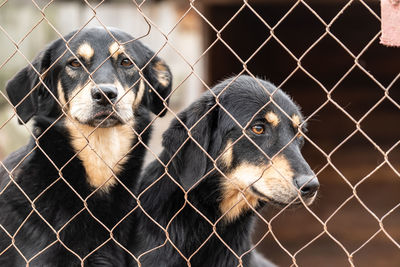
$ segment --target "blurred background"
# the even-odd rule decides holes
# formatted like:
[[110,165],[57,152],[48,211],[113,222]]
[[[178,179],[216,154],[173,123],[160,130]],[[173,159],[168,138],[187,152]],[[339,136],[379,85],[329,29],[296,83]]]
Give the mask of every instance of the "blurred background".
[[[378,0],[327,0],[323,1],[263,0],[246,1],[234,0],[209,0],[195,1],[179,0],[139,1],[141,13],[134,1],[42,1],[0,1],[0,87],[3,92],[5,83],[43,48],[46,43],[84,25],[93,26],[103,25],[121,28],[136,37],[144,36],[141,40],[162,57],[171,67],[174,77],[174,92],[171,98],[171,108],[174,113],[182,110],[205,90],[221,80],[244,71],[269,80],[291,95],[309,119],[308,136],[312,142],[307,142],[303,150],[304,156],[318,175],[321,185],[319,198],[311,208],[282,212],[265,209],[262,216],[271,223],[273,234],[266,234],[269,227],[259,218],[253,240],[260,252],[280,266],[291,266],[295,261],[298,266],[350,266],[350,258],[355,266],[400,266],[400,48],[390,48],[379,44],[380,22],[380,9]],[[0,160],[27,141],[30,132],[26,127],[17,125],[12,108],[0,93]],[[174,115],[170,112],[164,119],[157,119],[151,149],[156,155],[160,149],[160,134]],[[143,14],[151,21],[150,33],[146,34],[149,29]],[[149,153],[148,160],[155,158]]]

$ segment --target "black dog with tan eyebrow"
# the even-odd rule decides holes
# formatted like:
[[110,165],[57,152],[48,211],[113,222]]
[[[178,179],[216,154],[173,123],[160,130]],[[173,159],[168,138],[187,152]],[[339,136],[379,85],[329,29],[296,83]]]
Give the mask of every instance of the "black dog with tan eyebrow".
[[33,136],[28,145],[13,153],[0,166],[0,266],[25,266],[29,261],[29,266],[80,266],[82,262],[87,266],[122,266],[126,264],[120,245],[126,244],[126,235],[120,221],[130,212],[128,203],[134,199],[128,190],[134,186],[142,166],[145,150],[143,145],[149,140],[150,130],[148,126],[150,120],[149,111],[162,116],[165,110],[163,99],[170,94],[172,77],[167,65],[148,48],[128,34],[116,29],[91,28],[71,33],[62,39],[52,42],[35,58],[32,64],[24,68],[9,81],[6,88],[11,103],[15,106],[20,122],[24,123],[34,117]]
[[[241,257],[243,266],[274,266],[252,249],[251,240],[252,225],[255,215],[252,208],[259,209],[266,204],[281,206],[301,204],[300,196],[307,205],[313,203],[319,184],[317,178],[301,154],[300,150],[304,142],[298,127],[304,127],[299,109],[286,94],[268,82],[246,76],[240,76],[236,79],[230,79],[219,84],[212,89],[213,93],[208,92],[179,115],[179,120],[175,119],[163,136],[163,150],[159,158],[168,168],[168,174],[165,173],[165,167],[157,160],[147,167],[141,179],[139,191],[141,206],[146,213],[135,211],[135,228],[131,233],[131,251],[140,261],[143,266],[185,266],[202,267],[239,266]],[[165,232],[147,216],[152,218],[170,234],[168,242]],[[187,191],[187,198],[191,204],[186,203],[183,191],[180,187]],[[184,125],[189,128],[193,139],[189,138],[187,130]],[[214,224],[219,237],[214,233],[212,224]],[[214,94],[218,96],[219,104],[217,106]],[[204,152],[215,160],[214,164]],[[138,262],[132,259],[132,267]]]

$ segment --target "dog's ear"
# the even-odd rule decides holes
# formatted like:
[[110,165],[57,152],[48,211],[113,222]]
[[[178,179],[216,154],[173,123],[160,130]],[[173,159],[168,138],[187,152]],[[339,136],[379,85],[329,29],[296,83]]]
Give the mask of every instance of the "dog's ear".
[[[218,108],[215,104],[214,95],[208,94],[178,115],[185,127],[177,118],[172,121],[170,126],[163,135],[163,146],[170,156],[176,154],[172,160],[172,166],[177,177],[185,190],[189,189],[201,178],[207,173],[211,162],[207,154],[214,158],[214,152],[218,150],[221,145],[221,138],[216,137],[218,134],[216,123],[218,112]],[[189,129],[193,138],[189,138],[188,132],[185,126]]]
[[[39,53],[33,61],[32,64],[27,66],[21,70],[10,80],[8,82],[6,86],[6,91],[12,105],[16,107],[16,111],[19,117],[20,124],[28,122],[32,116],[38,114],[39,109],[43,111],[43,106],[45,109],[49,109],[50,105],[45,105],[39,106],[39,102],[49,95],[46,88],[39,79],[40,75],[37,75],[43,73],[49,68],[51,59],[50,56],[50,45],[46,49]],[[44,81],[49,79],[48,75],[45,76]]]
[[155,114],[161,116],[165,115],[166,111],[163,100],[167,105],[170,99],[166,97],[170,94],[172,86],[172,75],[170,70],[167,64],[161,59],[153,54],[155,53],[145,47],[146,51],[146,57],[149,62],[143,71],[143,73],[147,81],[145,82],[146,86],[144,101],[144,105]]

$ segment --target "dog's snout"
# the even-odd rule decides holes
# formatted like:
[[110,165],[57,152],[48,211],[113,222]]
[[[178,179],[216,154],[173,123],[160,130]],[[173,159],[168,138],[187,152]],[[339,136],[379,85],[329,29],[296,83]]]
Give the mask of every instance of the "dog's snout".
[[97,104],[102,105],[107,105],[113,103],[114,103],[117,98],[118,94],[118,91],[116,87],[112,86],[97,86],[93,88],[92,87],[91,94],[93,99]]
[[296,186],[300,191],[302,196],[305,197],[312,196],[316,193],[319,188],[320,185],[317,178],[313,175],[302,175],[298,177],[294,181]]

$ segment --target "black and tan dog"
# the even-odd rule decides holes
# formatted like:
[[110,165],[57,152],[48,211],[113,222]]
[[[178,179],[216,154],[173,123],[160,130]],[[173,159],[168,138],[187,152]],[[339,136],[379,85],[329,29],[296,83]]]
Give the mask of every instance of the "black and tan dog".
[[148,142],[150,131],[150,111],[162,115],[166,108],[163,99],[170,93],[172,76],[166,64],[144,45],[126,33],[116,29],[91,28],[70,34],[53,42],[36,57],[31,65],[24,68],[9,81],[6,88],[10,101],[14,106],[21,122],[26,122],[34,116],[33,136],[28,145],[10,155],[0,166],[0,223],[0,266],[24,266],[28,261],[30,266],[80,266],[82,262],[87,266],[125,266],[124,257],[118,250],[126,241],[126,235],[115,226],[128,214],[132,195],[129,191],[137,180],[142,166],[145,150],[143,143]]
[[[259,209],[266,204],[279,206],[311,204],[315,198],[319,183],[300,151],[304,141],[300,133],[305,131],[303,120],[299,109],[286,94],[268,82],[246,76],[240,76],[236,79],[230,79],[219,84],[210,92],[205,93],[202,97],[179,115],[179,120],[175,119],[163,136],[164,149],[160,156],[161,163],[157,160],[147,167],[141,180],[139,189],[141,206],[146,213],[140,212],[135,215],[137,221],[131,235],[132,243],[129,248],[144,266],[188,266],[201,267],[239,266],[241,260],[242,266],[274,266],[252,249],[251,240],[252,225],[255,215],[254,211]],[[184,189],[187,193],[187,198],[189,202],[185,202]],[[137,261],[132,260],[132,266],[136,265]],[[165,230],[170,234],[168,241]],[[189,139],[187,128],[192,135]],[[214,96],[218,96],[218,106]],[[164,173],[167,166],[168,174]]]

